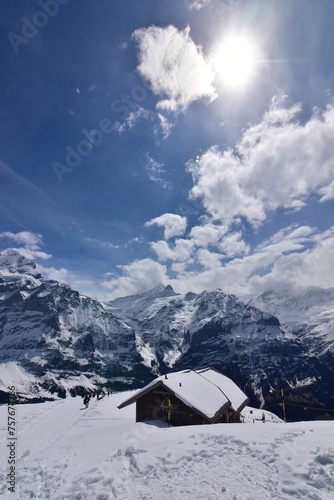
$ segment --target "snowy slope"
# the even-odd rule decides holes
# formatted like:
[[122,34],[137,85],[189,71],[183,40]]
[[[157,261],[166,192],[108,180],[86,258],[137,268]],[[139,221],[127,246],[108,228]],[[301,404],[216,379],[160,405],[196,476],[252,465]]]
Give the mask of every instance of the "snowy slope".
[[323,289],[315,287],[309,287],[299,292],[294,292],[290,290],[270,290],[257,297],[251,299],[251,304],[278,317],[282,325],[289,331],[294,333],[308,345],[312,353],[318,356],[322,356],[328,352],[334,353],[334,288],[327,289]]
[[[254,410],[248,424],[223,424],[169,428],[150,423],[134,423],[134,405],[118,411],[117,406],[126,398],[130,396],[130,392],[106,397],[99,401],[94,400],[86,411],[79,397],[38,404],[16,406],[17,434],[16,460],[17,476],[15,493],[7,491],[6,476],[8,470],[6,446],[7,428],[7,406],[0,407],[0,446],[5,452],[1,454],[1,475],[0,492],[4,499],[26,500],[31,498],[57,500],[73,499],[80,500],[157,500],[215,500],[219,499],[234,500],[332,500],[334,496],[334,422],[277,423],[266,414],[267,421],[264,425],[260,420],[262,412]],[[246,408],[245,413],[249,415],[252,409]]]

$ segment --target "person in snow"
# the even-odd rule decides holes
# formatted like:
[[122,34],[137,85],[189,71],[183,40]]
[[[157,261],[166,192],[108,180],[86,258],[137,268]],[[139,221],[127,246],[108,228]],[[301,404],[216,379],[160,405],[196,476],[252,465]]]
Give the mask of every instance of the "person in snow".
[[90,399],[90,395],[88,394],[86,394],[83,400],[83,402],[85,406],[86,410],[88,408]]
[[103,389],[99,392],[99,393],[97,397],[98,400],[102,399],[105,395],[105,393]]

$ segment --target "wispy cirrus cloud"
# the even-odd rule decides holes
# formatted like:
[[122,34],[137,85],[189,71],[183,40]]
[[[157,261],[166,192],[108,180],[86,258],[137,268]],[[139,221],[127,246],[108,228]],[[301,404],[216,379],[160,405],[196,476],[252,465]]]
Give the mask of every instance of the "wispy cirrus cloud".
[[6,164],[0,160],[0,175],[6,178],[10,182],[17,186],[29,195],[33,196],[41,202],[48,206],[55,206],[53,200],[45,194],[45,192],[28,180],[16,172]]
[[214,100],[216,96],[216,92],[212,84],[215,76],[210,63],[204,56],[200,47],[196,46],[190,35],[190,28],[188,27],[181,31],[171,25],[166,27],[153,26],[137,30],[132,34],[139,46],[139,61],[138,70],[142,77],[150,82],[153,92],[162,99],[157,103],[157,109],[168,111],[176,111],[186,106],[191,102],[204,97]]
[[145,169],[151,181],[155,182],[159,184],[164,188],[166,189],[171,188],[171,183],[163,178],[163,175],[167,172],[163,169],[164,165],[155,160],[148,154],[146,154],[146,162]]
[[194,9],[199,10],[212,4],[212,0],[187,0],[187,3],[190,9]]
[[120,134],[121,134],[127,130],[131,129],[137,124],[140,119],[147,119],[149,115],[149,112],[142,107],[140,107],[135,111],[130,112],[126,118],[123,122],[116,121],[113,126],[113,129]]
[[206,7],[213,6],[217,9],[231,8],[236,7],[241,4],[243,0],[186,0],[187,3],[190,9],[194,9],[199,10]]

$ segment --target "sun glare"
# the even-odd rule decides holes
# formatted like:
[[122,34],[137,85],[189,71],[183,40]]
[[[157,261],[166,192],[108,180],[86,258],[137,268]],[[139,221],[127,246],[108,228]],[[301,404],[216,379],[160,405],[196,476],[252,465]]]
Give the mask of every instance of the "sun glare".
[[236,36],[231,36],[224,41],[217,51],[214,57],[214,68],[216,72],[225,85],[230,86],[243,86],[249,82],[254,75],[258,59],[258,53],[257,48],[252,41],[242,37]]

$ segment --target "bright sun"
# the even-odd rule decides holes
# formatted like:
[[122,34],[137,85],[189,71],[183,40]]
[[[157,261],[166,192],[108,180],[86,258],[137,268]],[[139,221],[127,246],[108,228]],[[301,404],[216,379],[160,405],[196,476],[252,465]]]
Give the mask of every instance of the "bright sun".
[[256,46],[251,40],[238,36],[230,36],[224,41],[215,54],[213,61],[215,71],[226,86],[244,86],[251,80],[254,75],[258,60],[258,51]]

